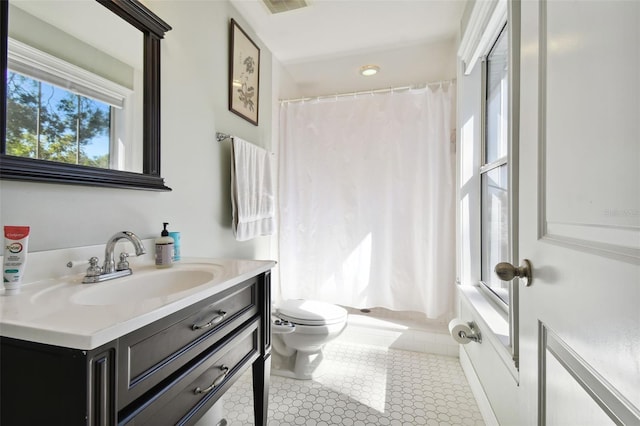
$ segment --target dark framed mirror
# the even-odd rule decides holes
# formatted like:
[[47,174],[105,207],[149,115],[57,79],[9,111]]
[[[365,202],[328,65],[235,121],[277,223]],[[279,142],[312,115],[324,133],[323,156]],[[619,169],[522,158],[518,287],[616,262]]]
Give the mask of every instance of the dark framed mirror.
[[[134,124],[141,135],[140,162],[139,171],[120,170],[107,167],[67,163],[7,154],[7,123],[9,35],[10,1],[0,0],[0,65],[2,69],[1,83],[3,88],[0,99],[2,106],[0,113],[0,132],[2,136],[0,148],[0,179],[134,189],[165,191],[171,190],[165,184],[160,171],[160,41],[171,27],[136,0],[95,0],[101,5],[121,18],[140,32],[143,46],[141,50],[142,58],[141,84],[142,88],[140,112]],[[96,24],[94,32],[104,31]]]

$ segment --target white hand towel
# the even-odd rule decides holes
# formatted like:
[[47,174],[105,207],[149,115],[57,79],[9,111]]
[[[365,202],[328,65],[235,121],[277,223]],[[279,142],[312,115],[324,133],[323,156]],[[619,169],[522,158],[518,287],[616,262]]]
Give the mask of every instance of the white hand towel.
[[267,151],[255,145],[234,136],[232,144],[231,191],[233,221],[232,226],[236,240],[245,241],[260,236],[273,234],[275,230],[275,207],[273,183],[271,172],[271,156]]

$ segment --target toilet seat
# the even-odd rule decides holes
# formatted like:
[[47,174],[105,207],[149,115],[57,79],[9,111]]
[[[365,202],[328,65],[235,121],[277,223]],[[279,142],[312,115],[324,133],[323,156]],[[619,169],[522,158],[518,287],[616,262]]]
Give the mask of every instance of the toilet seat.
[[276,310],[276,315],[282,319],[299,325],[316,326],[329,325],[341,323],[346,321],[348,313],[345,309],[329,303],[299,299],[293,300],[285,300]]

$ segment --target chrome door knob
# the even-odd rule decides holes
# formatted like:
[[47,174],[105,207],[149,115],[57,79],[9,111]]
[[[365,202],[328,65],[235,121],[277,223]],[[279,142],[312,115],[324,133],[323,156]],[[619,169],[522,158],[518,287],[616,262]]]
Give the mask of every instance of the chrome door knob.
[[516,267],[511,264],[507,262],[502,262],[496,265],[494,269],[495,273],[501,280],[505,281],[509,281],[516,277],[520,278],[523,282],[525,286],[531,286],[533,278],[532,275],[532,269],[531,262],[527,259],[523,259],[523,265]]

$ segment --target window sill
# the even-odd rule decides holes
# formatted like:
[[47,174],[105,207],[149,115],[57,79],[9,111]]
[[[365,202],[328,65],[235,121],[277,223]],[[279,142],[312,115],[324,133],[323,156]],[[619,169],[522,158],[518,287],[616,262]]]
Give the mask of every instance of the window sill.
[[467,305],[474,317],[473,319],[476,323],[482,334],[483,343],[487,342],[492,346],[503,362],[515,380],[518,381],[518,371],[512,356],[510,346],[509,323],[503,312],[496,307],[481,291],[477,286],[469,285],[460,285],[459,290],[461,297],[461,302]]

